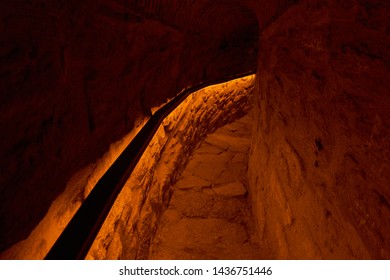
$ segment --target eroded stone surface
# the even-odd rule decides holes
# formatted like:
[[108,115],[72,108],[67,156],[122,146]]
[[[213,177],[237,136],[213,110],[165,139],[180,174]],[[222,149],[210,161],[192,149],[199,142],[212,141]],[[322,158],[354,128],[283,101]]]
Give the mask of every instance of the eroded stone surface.
[[[152,140],[114,204],[88,254],[86,259],[143,259],[147,257],[149,243],[162,209],[167,205],[173,183],[177,181],[192,152],[209,132],[246,114],[251,106],[250,95],[253,86],[253,77],[205,88],[191,95],[163,121],[155,136]],[[72,180],[66,190],[53,205],[46,216],[28,238],[1,254],[0,258],[19,259],[42,259],[48,251],[79,206],[105,171],[127,145],[138,130],[134,130],[131,134],[114,145],[110,151],[98,162]],[[190,177],[179,183],[180,188],[209,188],[211,184],[200,177],[196,177],[191,172]],[[198,199],[191,202],[195,209],[203,209],[202,200]],[[199,215],[187,207],[185,211],[186,215],[195,217]],[[201,215],[208,215],[212,210],[209,204]],[[209,161],[214,161],[211,154]],[[218,108],[225,108],[225,111]]]
[[[263,253],[257,243],[252,240],[251,216],[245,195],[247,191],[243,182],[246,182],[246,175],[250,134],[251,116],[247,115],[243,118],[227,125],[210,134],[192,156],[182,175],[182,179],[175,185],[173,194],[168,208],[163,215],[150,248],[149,259],[253,259],[260,258]],[[183,186],[183,182],[187,182],[188,187],[193,182],[200,183],[190,188]],[[223,185],[217,182],[228,182]],[[227,171],[231,176],[226,176]]]
[[[177,212],[182,216],[193,218],[203,218],[209,216],[213,206],[213,197],[210,197],[208,191],[212,183],[195,172],[203,163],[212,165],[222,161],[214,153],[205,155],[204,159],[198,158],[194,161],[195,171],[186,169],[180,178],[180,174],[185,167],[192,152],[207,135],[216,128],[231,122],[245,114],[250,107],[249,100],[250,96],[243,88],[251,79],[241,79],[237,82],[213,86],[194,93],[167,117],[163,122],[130,178],[102,228],[91,249],[88,258],[109,259],[144,259],[148,256],[150,240],[156,228],[162,210],[167,206],[172,190],[172,185],[178,181],[178,191],[172,195],[172,204],[176,204],[176,208],[169,207],[168,210],[173,210],[172,215]],[[113,225],[121,237],[122,246],[117,251],[109,250],[111,240],[115,242],[112,230]],[[232,107],[239,108],[237,115],[231,114],[227,109]],[[227,153],[220,156],[227,160],[233,158],[231,154]],[[208,103],[224,107],[227,111],[221,111]]]
[[231,197],[244,196],[247,192],[247,191],[245,187],[241,182],[237,181],[235,182],[226,184],[219,186],[214,187],[213,190],[217,195],[219,195],[227,197]]
[[[243,23],[226,18],[237,18],[233,13],[242,9],[232,9],[225,5],[217,5],[209,18],[213,23],[218,13],[225,24],[209,26],[199,22],[196,15],[202,5],[209,6],[205,1],[181,5],[178,11],[174,1],[162,1],[158,4],[154,1],[59,1],[43,0],[39,1],[1,1],[0,98],[0,174],[0,252],[26,238],[44,217],[55,199],[64,192],[67,183],[72,176],[99,160],[112,144],[131,131],[140,117],[150,115],[152,107],[158,106],[177,95],[182,89],[207,81],[214,81],[255,68],[256,52],[252,51],[256,44],[257,32],[246,33],[245,38],[230,35],[233,27]],[[250,13],[241,17],[256,30],[255,14]],[[212,35],[208,32],[215,27],[229,36]],[[172,23],[179,13],[185,20]],[[189,16],[194,18],[192,28],[188,26]],[[230,47],[220,49],[222,42]],[[202,32],[195,26],[202,27],[207,33]],[[246,24],[240,28],[248,30]],[[80,194],[85,190],[79,187]],[[213,115],[215,121],[220,117]],[[209,98],[208,103],[214,104]]]
[[390,7],[389,1],[346,1],[302,0],[262,33],[260,40],[257,87],[255,106],[256,117],[249,173],[249,192],[252,198],[260,240],[269,245],[276,258],[309,259],[313,258],[334,259],[390,259],[390,218],[389,126],[390,83],[382,81],[389,81],[389,42],[388,23]]
[[208,187],[212,184],[210,182],[201,178],[191,175],[190,175],[181,179],[177,182],[176,187],[180,189],[187,189],[199,187]]

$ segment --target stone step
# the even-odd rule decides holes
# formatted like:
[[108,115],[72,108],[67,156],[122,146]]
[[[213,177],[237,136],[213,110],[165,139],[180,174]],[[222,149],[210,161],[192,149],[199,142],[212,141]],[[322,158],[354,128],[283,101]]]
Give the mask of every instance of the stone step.
[[251,137],[251,116],[246,116],[241,119],[216,130],[213,134],[208,135],[204,141],[194,153],[181,176],[176,184],[167,210],[163,213],[155,236],[151,243],[149,254],[149,259],[262,259],[261,250],[258,244],[252,241],[251,217],[246,194],[247,190],[245,186],[246,174]]

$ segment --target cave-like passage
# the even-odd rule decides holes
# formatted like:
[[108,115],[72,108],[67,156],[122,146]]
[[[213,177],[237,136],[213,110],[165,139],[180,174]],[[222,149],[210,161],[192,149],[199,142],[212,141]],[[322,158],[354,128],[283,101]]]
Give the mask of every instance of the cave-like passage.
[[[174,98],[155,112],[131,142],[99,180],[98,182],[66,227],[44,259],[84,259],[86,256],[114,203],[145,150],[154,136],[162,121],[190,95],[195,92],[203,88],[217,83],[217,81],[212,82],[204,82],[196,86],[190,87],[184,90]],[[232,80],[234,78],[244,77],[255,73],[252,71],[231,76],[219,81],[220,83]]]
[[180,178],[173,188],[173,193],[168,208],[163,213],[155,235],[150,247],[149,259],[262,259],[264,253],[253,239],[253,226],[247,191],[247,179],[248,157],[251,140],[252,115],[250,113],[244,117],[218,129],[213,133],[208,135],[198,149],[194,152]]

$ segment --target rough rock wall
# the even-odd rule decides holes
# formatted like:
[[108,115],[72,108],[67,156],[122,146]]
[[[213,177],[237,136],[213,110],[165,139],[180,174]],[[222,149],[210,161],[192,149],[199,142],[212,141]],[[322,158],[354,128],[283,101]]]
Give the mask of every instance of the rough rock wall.
[[257,228],[260,241],[268,247],[270,258],[316,258],[335,259],[390,258],[390,173],[389,150],[390,102],[390,48],[390,2],[385,0],[313,1],[303,1],[290,9],[261,34],[255,100],[256,119],[249,173],[251,187],[250,191],[257,219]]
[[285,11],[290,7],[301,0],[245,0],[241,0],[245,5],[257,14],[258,25],[261,32],[263,30],[273,22]]
[[[251,97],[255,78],[251,76],[219,85],[206,88],[190,96],[172,113],[163,122],[114,205],[87,258],[104,259],[113,259],[124,258],[128,259],[143,258],[147,255],[149,240],[155,229],[155,224],[159,215],[163,210],[169,199],[172,185],[184,167],[193,149],[206,134],[246,113],[252,104]],[[109,151],[101,158],[75,174],[68,183],[64,192],[52,203],[48,212],[28,238],[16,244],[1,254],[0,259],[43,259],[49,250],[96,183],[145,123],[146,117],[138,123],[133,131],[117,142],[112,144]]]
[[245,115],[252,106],[252,93],[254,82],[254,76],[235,80],[203,89],[193,94],[188,98],[164,120],[133,172],[110,212],[86,259],[146,259],[149,253],[150,242],[156,230],[157,223],[161,214],[168,205],[173,186],[180,175],[194,149],[198,146],[205,136],[220,127]]
[[1,253],[0,254],[0,259],[43,259],[65,228],[66,226],[99,180],[133,139],[146,122],[148,118],[144,117],[136,121],[135,126],[130,133],[119,140],[111,144],[109,150],[101,157],[76,172],[68,181],[64,190],[50,205],[49,209],[43,218],[39,221],[38,225],[34,228],[27,238],[17,243]]
[[5,0],[0,3],[0,35],[1,39],[0,52],[0,156],[0,251],[25,238],[44,216],[53,200],[60,194],[71,176],[107,151],[110,144],[122,137],[133,128],[135,120],[140,116],[150,115],[150,108],[164,102],[185,87],[204,81],[218,79],[228,75],[247,71],[253,63],[244,56],[231,56],[236,49],[245,49],[246,42],[235,44],[224,44],[224,51],[220,51],[221,43],[218,38],[188,34],[163,25],[156,20],[132,12],[131,7],[109,0],[91,1],[49,1]]

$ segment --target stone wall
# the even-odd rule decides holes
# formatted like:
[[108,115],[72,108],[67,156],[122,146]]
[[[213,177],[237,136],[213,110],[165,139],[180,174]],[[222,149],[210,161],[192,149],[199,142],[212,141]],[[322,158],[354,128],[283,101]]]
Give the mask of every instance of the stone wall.
[[216,129],[245,115],[251,106],[251,95],[253,87],[254,77],[250,76],[246,78],[238,79],[223,84],[212,86],[194,93],[187,99],[165,119],[140,160],[114,205],[86,259],[146,259],[149,252],[150,241],[155,232],[157,223],[161,214],[168,205],[173,185],[179,177],[193,151],[201,142],[206,135]]
[[258,71],[255,93],[255,115],[257,119],[255,125],[249,172],[250,192],[257,221],[258,236],[263,245],[268,247],[270,258],[293,259],[345,259],[390,259],[390,188],[389,138],[390,114],[390,88],[389,84],[390,62],[390,46],[389,2],[384,0],[367,1],[363,0],[335,1],[310,0],[301,2],[290,9],[261,34],[260,42]]
[[0,168],[0,251],[27,237],[47,212],[51,203],[62,193],[69,178],[105,153],[111,143],[119,140],[133,129],[135,120],[143,116],[149,116],[151,107],[159,105],[185,88],[205,81],[221,79],[232,74],[243,73],[253,68],[254,50],[241,56],[231,55],[238,50],[246,50],[251,38],[230,45],[228,37],[221,52],[221,36],[194,34],[161,23],[150,15],[145,15],[128,5],[127,1],[96,0],[78,1],[51,1],[47,0],[33,1],[22,0],[12,1],[5,0],[0,3],[0,34],[1,38],[0,57]]
[[[246,113],[251,105],[251,95],[255,78],[251,77],[240,79],[203,89],[191,95],[175,110],[165,119],[135,169],[113,207],[87,258],[100,259],[126,259],[145,258],[148,253],[149,241],[155,229],[155,223],[169,200],[172,185],[180,174],[192,152],[206,134],[227,123],[232,121]],[[99,179],[133,138],[145,122],[146,117],[137,122],[136,126],[131,132],[119,141],[112,144],[109,151],[100,159],[77,172],[68,183],[64,192],[52,203],[48,212],[26,240],[21,241],[3,253],[0,257],[4,259],[43,259],[47,253],[76,211]]]

